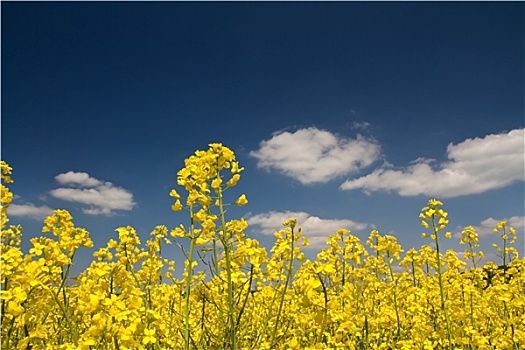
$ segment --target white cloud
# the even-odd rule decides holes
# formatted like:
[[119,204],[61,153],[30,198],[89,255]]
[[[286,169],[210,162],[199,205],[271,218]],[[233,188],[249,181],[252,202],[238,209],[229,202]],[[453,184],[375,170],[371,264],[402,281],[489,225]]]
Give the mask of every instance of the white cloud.
[[60,174],[55,177],[56,181],[61,184],[79,185],[82,187],[94,187],[100,185],[101,181],[91,177],[86,173],[82,172],[78,172],[68,171],[70,172]]
[[434,165],[434,161],[426,159],[417,159],[408,166],[399,170],[387,165],[375,170],[370,174],[356,179],[348,180],[341,185],[341,189],[346,190],[362,189],[366,193],[377,191],[394,191],[403,196],[414,196],[419,195],[434,196],[442,198],[481,193],[493,189],[501,188],[517,181],[525,180],[524,140],[525,129],[517,129],[506,133],[489,135],[482,138],[468,139],[456,145],[450,143],[447,148],[447,153],[449,161]]
[[15,217],[24,217],[37,220],[42,220],[48,216],[52,214],[53,210],[49,207],[45,205],[38,207],[31,203],[23,204],[16,204],[12,203],[8,208],[8,215]]
[[91,177],[86,173],[75,172],[69,171],[69,172],[57,175],[55,178],[60,184],[71,185],[77,185],[85,188],[68,188],[62,187],[49,192],[53,197],[64,200],[89,205],[90,207],[83,209],[83,212],[90,215],[105,215],[109,216],[114,214],[114,210],[131,210],[135,205],[132,193],[125,189],[115,186],[110,182],[104,182]]
[[304,212],[294,212],[290,211],[280,212],[271,211],[271,212],[250,216],[246,219],[250,226],[260,226],[259,232],[266,235],[271,235],[275,232],[284,229],[283,222],[291,218],[297,218],[297,226],[301,226],[302,232],[308,239],[312,248],[324,247],[327,238],[340,229],[347,229],[351,231],[361,231],[371,226],[365,223],[361,223],[346,219],[322,219]]
[[274,134],[271,139],[262,141],[258,150],[250,152],[250,155],[258,159],[258,167],[269,169],[276,169],[285,175],[293,178],[304,184],[322,183],[327,182],[337,177],[357,171],[372,164],[380,155],[380,146],[373,140],[359,135],[356,139],[344,138],[325,131],[312,127],[298,130],[293,133],[287,132],[279,132]]

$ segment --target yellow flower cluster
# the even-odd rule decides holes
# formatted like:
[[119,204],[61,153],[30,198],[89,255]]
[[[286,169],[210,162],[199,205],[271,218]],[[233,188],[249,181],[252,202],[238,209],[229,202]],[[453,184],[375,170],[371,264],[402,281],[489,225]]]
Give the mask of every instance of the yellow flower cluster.
[[[504,265],[488,264],[479,268],[478,235],[473,227],[464,228],[460,243],[468,246],[462,259],[453,251],[440,252],[440,237],[450,238],[451,234],[445,231],[448,221],[441,202],[431,199],[419,215],[433,243],[404,251],[395,237],[373,230],[364,244],[347,230],[341,229],[330,236],[315,260],[306,259],[302,250],[309,244],[295,218],[286,221],[282,230],[275,233],[275,243],[269,251],[244,233],[248,225],[244,219],[226,220],[227,205],[245,205],[247,201],[245,194],[226,202],[225,192],[237,184],[242,170],[231,150],[220,144],[211,144],[207,151],[198,151],[185,161],[185,167],[178,172],[177,182],[185,196],[174,189],[169,194],[174,198],[173,211],[188,210],[190,223],[170,229],[164,226],[157,226],[143,245],[133,227],[119,227],[117,240],[112,239],[93,253],[94,261],[78,276],[71,278],[70,271],[77,249],[94,247],[87,231],[74,225],[71,215],[66,210],[57,210],[44,221],[43,236],[32,238],[27,254],[21,250],[22,230],[20,226],[8,226],[8,208],[13,196],[5,184],[11,183],[11,168],[2,161],[1,214],[1,346],[6,349],[111,350],[144,349],[519,349],[525,348],[525,262],[513,247],[517,233],[503,221],[494,228],[502,238],[503,247],[496,247]],[[180,278],[175,277],[175,262],[162,256],[162,247],[167,244],[177,244],[186,257]],[[473,267],[468,267],[464,259],[471,259]]]

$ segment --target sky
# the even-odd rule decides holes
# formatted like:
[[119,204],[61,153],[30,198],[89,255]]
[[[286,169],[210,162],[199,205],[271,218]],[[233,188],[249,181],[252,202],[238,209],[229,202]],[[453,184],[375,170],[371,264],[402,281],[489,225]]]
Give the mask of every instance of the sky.
[[[465,226],[474,226],[480,234],[481,248],[489,261],[501,262],[491,244],[502,240],[491,231],[495,223],[504,219],[517,230],[519,252],[525,255],[524,242],[524,115],[524,2],[39,2],[1,2],[1,156],[13,169],[14,202],[9,208],[10,224],[22,224],[25,250],[31,237],[40,236],[44,218],[55,209],[68,209],[76,225],[88,229],[97,249],[117,237],[116,227],[133,226],[144,242],[157,224],[171,229],[189,221],[188,212],[172,212],[170,190],[177,187],[176,174],[184,165],[184,159],[216,141],[232,149],[244,170],[237,186],[226,193],[226,200],[232,202],[243,192],[250,202],[244,207],[228,207],[228,219],[246,218],[250,226],[245,233],[270,248],[283,221],[295,216],[311,243],[306,255],[313,259],[329,235],[344,227],[365,242],[371,230],[396,236],[405,250],[431,243],[421,237],[420,209],[433,197],[442,201],[449,216],[448,228],[455,236],[442,242],[444,249],[465,250],[459,243],[460,233]],[[77,270],[88,263],[94,250],[85,249],[78,254]],[[170,247],[169,258],[180,259],[181,254]]]

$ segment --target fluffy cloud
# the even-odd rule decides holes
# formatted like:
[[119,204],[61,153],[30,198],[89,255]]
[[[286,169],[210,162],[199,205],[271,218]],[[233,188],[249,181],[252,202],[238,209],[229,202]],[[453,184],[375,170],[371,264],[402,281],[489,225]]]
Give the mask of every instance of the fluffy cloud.
[[47,206],[42,206],[38,207],[31,203],[23,204],[14,204],[14,203],[9,206],[8,211],[8,216],[19,217],[24,217],[37,220],[42,220],[48,216],[52,214],[53,210]]
[[274,169],[305,184],[322,183],[327,182],[337,177],[351,173],[368,166],[374,162],[380,154],[380,147],[374,140],[359,136],[355,139],[343,138],[326,131],[321,130],[312,127],[298,130],[293,133],[287,132],[279,132],[274,134],[271,139],[262,141],[258,150],[250,152],[250,155],[258,159],[258,167],[269,169]]
[[57,175],[55,178],[57,182],[61,184],[78,185],[82,187],[94,187],[98,186],[102,184],[102,182],[96,179],[91,177],[86,173],[69,171],[69,172]]
[[418,195],[435,196],[442,198],[481,193],[490,190],[504,187],[514,182],[525,180],[524,167],[524,143],[525,129],[517,129],[506,133],[489,135],[482,138],[468,139],[456,145],[448,144],[447,151],[448,161],[438,164],[434,160],[418,159],[403,169],[393,169],[389,164],[375,170],[371,174],[344,182],[340,188],[344,190],[362,189],[366,194],[375,191],[394,191],[403,196],[414,196]]
[[83,209],[83,212],[90,215],[104,215],[108,216],[113,215],[115,210],[131,210],[135,205],[132,193],[125,189],[115,186],[110,182],[104,182],[91,177],[86,173],[70,171],[56,176],[55,178],[61,185],[72,185],[81,188],[72,188],[62,187],[51,191],[50,194],[56,198],[63,200],[84,204],[90,206]]
[[259,232],[266,235],[271,235],[275,232],[284,228],[282,224],[285,221],[293,217],[297,219],[297,224],[302,227],[302,232],[308,239],[312,248],[323,247],[327,238],[338,230],[343,228],[352,231],[361,231],[371,226],[365,223],[361,223],[346,219],[322,219],[304,212],[294,212],[290,211],[280,212],[271,211],[271,212],[250,216],[246,219],[250,226],[260,226]]

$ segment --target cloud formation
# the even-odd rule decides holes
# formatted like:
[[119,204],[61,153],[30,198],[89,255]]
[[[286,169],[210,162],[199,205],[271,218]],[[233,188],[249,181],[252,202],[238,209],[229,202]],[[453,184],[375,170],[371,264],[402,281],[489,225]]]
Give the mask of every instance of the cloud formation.
[[56,181],[61,184],[78,185],[82,187],[95,187],[102,184],[102,182],[94,178],[90,177],[87,173],[82,172],[78,172],[68,171],[70,172],[60,174],[55,177]]
[[249,216],[246,220],[250,226],[259,226],[260,230],[256,231],[266,235],[271,235],[275,232],[284,229],[283,222],[293,217],[297,219],[297,225],[302,227],[302,232],[308,239],[310,243],[310,247],[315,248],[324,247],[327,238],[338,230],[343,228],[352,231],[360,231],[372,226],[365,223],[361,223],[346,219],[322,219],[316,216],[313,216],[305,212],[295,212],[289,211],[281,212],[271,211],[271,212]]
[[268,169],[275,169],[283,174],[299,181],[303,184],[324,183],[336,178],[359,170],[372,164],[380,156],[380,147],[376,141],[359,135],[354,139],[344,138],[323,130],[312,127],[292,132],[276,132],[271,139],[262,141],[258,150],[249,153],[258,160],[258,167]]
[[104,182],[90,176],[86,173],[69,171],[69,172],[57,175],[55,178],[59,184],[66,185],[75,186],[74,188],[60,187],[49,192],[54,197],[62,200],[84,204],[90,207],[83,208],[83,212],[90,215],[103,215],[110,216],[115,214],[114,210],[131,210],[136,204],[133,200],[133,196],[131,192],[120,187],[115,186],[110,182]]
[[418,195],[435,196],[442,198],[447,198],[480,193],[490,190],[501,188],[515,182],[525,180],[524,159],[525,153],[524,149],[525,129],[516,129],[507,133],[487,135],[483,138],[468,139],[456,145],[450,143],[447,148],[448,161],[438,164],[435,160],[423,159],[417,159],[408,166],[400,169],[394,169],[389,165],[385,165],[365,176],[345,181],[339,188],[345,190],[361,189],[366,193],[377,191],[394,191],[403,196],[414,196]]
[[31,203],[23,204],[16,204],[12,203],[8,209],[8,215],[15,217],[24,217],[37,220],[42,220],[48,216],[52,214],[53,210],[49,207],[45,205],[38,207]]

